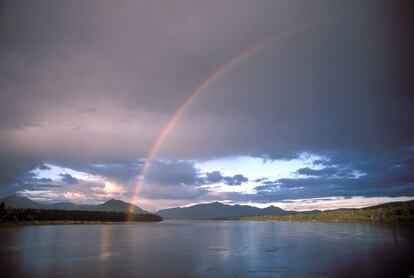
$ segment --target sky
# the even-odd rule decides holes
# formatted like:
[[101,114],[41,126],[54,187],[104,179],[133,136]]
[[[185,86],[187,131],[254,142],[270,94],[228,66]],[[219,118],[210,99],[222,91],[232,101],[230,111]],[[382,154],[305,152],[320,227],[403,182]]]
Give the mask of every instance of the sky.
[[[263,207],[273,204],[288,209],[325,209],[341,207],[358,207],[390,201],[414,199],[414,43],[412,1],[279,1],[267,0],[183,1],[41,1],[1,1],[0,10],[0,196],[18,194],[43,202],[99,203],[112,198],[131,201],[148,210],[218,201],[230,204],[248,204]],[[143,177],[138,176],[145,165],[149,166]],[[155,144],[154,159],[147,159]],[[164,127],[172,118],[173,122],[168,130]],[[184,105],[195,91],[196,96]]]

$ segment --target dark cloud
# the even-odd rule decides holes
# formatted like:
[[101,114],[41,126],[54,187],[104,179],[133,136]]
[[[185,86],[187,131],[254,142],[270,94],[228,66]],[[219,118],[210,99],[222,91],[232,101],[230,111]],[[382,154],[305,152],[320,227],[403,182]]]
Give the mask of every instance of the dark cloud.
[[314,169],[307,167],[299,169],[298,169],[296,173],[302,175],[311,176],[315,176],[336,177],[351,177],[349,178],[355,177],[355,174],[353,169],[348,167],[341,167],[331,166],[329,167],[325,167],[321,169]]
[[135,182],[138,175],[139,171],[143,165],[143,161],[136,159],[127,159],[123,160],[117,159],[119,160],[102,160],[90,162],[80,161],[57,161],[57,165],[64,167],[70,168],[78,171],[100,176],[116,181],[120,183],[127,184]]
[[52,168],[44,164],[42,164],[38,166],[38,169],[41,170],[49,170]]
[[51,183],[52,181],[52,179],[48,178],[41,178],[37,180],[41,183]]
[[[291,159],[304,152],[328,157],[314,162],[324,169],[303,168],[297,172],[307,178],[263,182],[264,187],[254,198],[270,200],[290,196],[312,196],[332,194],[393,195],[411,194],[413,165],[407,149],[414,145],[414,95],[413,62],[412,1],[312,1],[281,2],[277,1],[212,1],[196,3],[184,0],[169,4],[159,1],[87,1],[42,1],[30,2],[2,1],[0,15],[0,192],[11,192],[24,186],[28,172],[36,168],[46,171],[44,162],[106,177],[124,184],[134,183],[144,158],[164,125],[184,100],[213,72],[237,53],[273,34],[289,30],[299,25],[307,25],[305,29],[268,44],[222,75],[197,97],[171,130],[156,156],[161,159],[153,163],[146,178],[149,183],[184,187],[222,181],[234,186],[248,181],[242,174],[226,178],[218,171],[201,178],[193,164],[182,159],[202,160],[233,155],[252,155],[272,159],[278,158]],[[270,192],[272,183],[285,189],[284,193]],[[352,171],[359,171],[367,175],[355,179]],[[333,19],[321,24],[313,23],[328,16]],[[293,189],[297,184],[305,189]]]
[[[23,161],[16,160],[12,161],[9,161],[5,164],[1,166],[2,171],[0,171],[0,196],[5,196],[10,195],[23,190],[36,190],[40,188],[45,188],[59,186],[54,184],[52,180],[48,178],[38,178],[37,175],[32,172],[32,170],[39,169],[40,165],[43,165],[40,162],[27,160]],[[2,161],[0,158],[0,162]]]
[[203,182],[201,178],[200,178],[196,168],[195,168],[193,163],[185,161],[176,161],[154,160],[147,174],[146,179],[149,183],[154,183],[164,185],[178,185],[182,184],[187,185],[197,185]]
[[217,183],[222,181],[224,177],[222,176],[220,171],[212,171],[214,172],[210,172],[206,173],[206,181],[210,183]]
[[269,178],[264,177],[263,178],[255,179],[254,182],[264,182]]
[[62,173],[58,175],[62,177],[62,181],[66,184],[77,184],[81,181],[80,180],[67,173],[63,174]]
[[312,169],[308,167],[304,168],[302,168],[298,170],[297,171],[298,174],[311,176],[332,175],[337,173],[338,169],[334,167],[328,167],[321,169]]
[[[7,156],[0,157],[0,196],[11,194],[15,192],[20,189],[26,179],[30,179],[33,175],[29,172],[34,169],[38,166],[39,162],[31,159],[23,159]],[[0,148],[1,151],[1,145]]]
[[352,169],[360,171],[363,175],[356,177],[352,175],[337,175],[342,172],[340,168],[330,166],[326,168],[318,170],[314,170],[307,168],[300,169],[297,173],[310,176],[303,178],[285,178],[272,181],[265,181],[255,189],[259,192],[253,196],[246,195],[242,198],[252,199],[263,202],[287,199],[298,199],[322,197],[337,196],[349,197],[356,196],[376,197],[387,196],[397,197],[398,196],[414,196],[414,187],[413,156],[413,151],[409,150],[403,156],[399,155],[388,161],[380,161],[374,160],[370,161],[352,160],[347,160],[337,157],[333,160],[325,161],[324,164],[339,164],[347,169]]
[[[110,1],[92,2],[66,2],[42,1],[23,5],[10,1],[3,3],[0,39],[2,101],[0,123],[2,135],[2,143],[21,153],[36,155],[40,160],[77,159],[91,160],[144,157],[165,122],[180,104],[208,75],[238,52],[270,35],[308,22],[309,28],[266,46],[220,78],[197,99],[169,135],[160,154],[172,158],[200,158],[244,153],[274,157],[288,157],[302,151],[384,151],[413,143],[412,96],[408,92],[412,83],[409,75],[412,58],[412,33],[407,24],[411,18],[405,12],[407,3],[387,4],[370,1],[364,2],[320,1],[311,4],[304,0],[294,3],[264,2],[259,5],[250,1],[195,3],[180,0],[176,5],[161,5],[158,1],[114,3]],[[312,23],[326,16],[332,16],[332,21],[317,25]],[[22,101],[32,95],[31,102]],[[335,16],[346,13],[351,16]]]
[[244,177],[242,174],[238,174],[231,177],[224,177],[224,181],[229,185],[240,185],[248,181],[248,178]]
[[223,176],[220,171],[212,171],[214,172],[210,172],[206,173],[205,183],[216,183],[223,182],[229,185],[240,185],[248,181],[248,178],[247,178],[241,174],[237,174],[233,176]]
[[184,184],[178,184],[166,186],[161,185],[157,184],[152,184],[146,183],[141,189],[139,193],[140,198],[159,200],[163,199],[166,200],[178,200],[186,202],[198,200],[203,201],[203,197],[208,195],[209,191],[205,189],[193,186]]

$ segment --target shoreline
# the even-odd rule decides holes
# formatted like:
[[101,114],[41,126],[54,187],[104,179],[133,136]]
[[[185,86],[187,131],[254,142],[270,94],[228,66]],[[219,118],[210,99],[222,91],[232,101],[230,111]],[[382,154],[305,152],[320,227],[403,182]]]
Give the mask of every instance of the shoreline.
[[120,225],[129,225],[139,223],[158,223],[163,221],[134,221],[130,222],[126,221],[72,221],[62,220],[58,220],[56,221],[30,221],[18,222],[12,223],[14,222],[8,222],[0,223],[0,228],[7,227],[31,226],[54,225],[115,225],[113,224]]
[[[395,224],[414,225],[414,222],[394,221],[386,221],[364,220],[298,220],[272,219],[245,219],[239,218],[241,219],[163,219],[169,221],[234,221],[262,222],[308,222],[331,223],[355,223],[378,224]],[[73,221],[60,220],[56,221],[32,221],[14,222],[16,223],[8,222],[0,223],[0,228],[15,227],[26,226],[61,225],[131,225],[139,223],[158,223],[164,221],[135,221],[131,222],[125,221]]]

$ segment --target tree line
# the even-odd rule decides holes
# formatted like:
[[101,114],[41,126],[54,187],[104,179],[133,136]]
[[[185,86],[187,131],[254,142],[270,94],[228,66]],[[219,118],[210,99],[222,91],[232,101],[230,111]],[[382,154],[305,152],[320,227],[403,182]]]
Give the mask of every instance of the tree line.
[[0,223],[9,223],[30,222],[34,221],[38,222],[47,221],[80,221],[85,222],[89,221],[98,222],[123,222],[127,221],[138,222],[153,222],[162,221],[162,217],[154,214],[133,214],[129,215],[124,212],[94,211],[66,210],[31,209],[31,208],[22,209],[5,207],[4,203],[0,203]]

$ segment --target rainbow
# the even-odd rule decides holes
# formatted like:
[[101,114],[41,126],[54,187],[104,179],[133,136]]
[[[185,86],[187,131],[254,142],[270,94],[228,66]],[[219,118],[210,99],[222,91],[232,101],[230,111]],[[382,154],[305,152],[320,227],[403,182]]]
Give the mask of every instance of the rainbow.
[[280,40],[288,36],[299,32],[320,24],[329,21],[334,18],[340,17],[338,16],[331,16],[316,20],[312,22],[305,23],[291,27],[273,34],[239,52],[226,62],[214,71],[200,84],[196,88],[182,103],[163,127],[155,141],[152,145],[145,160],[144,164],[138,175],[136,184],[133,188],[132,196],[129,202],[131,204],[128,210],[129,217],[133,212],[133,205],[137,200],[137,194],[139,189],[142,185],[145,177],[150,165],[168,134],[188,108],[202,92],[206,90],[211,84],[232,68],[249,56],[272,42]]

